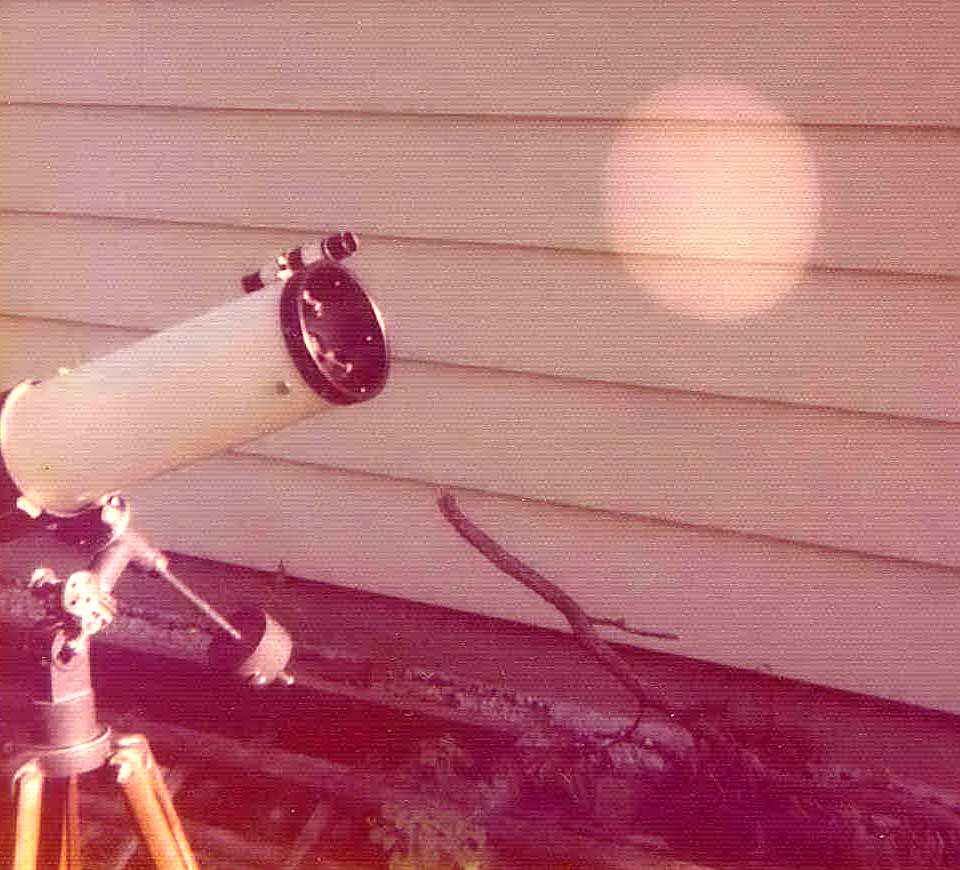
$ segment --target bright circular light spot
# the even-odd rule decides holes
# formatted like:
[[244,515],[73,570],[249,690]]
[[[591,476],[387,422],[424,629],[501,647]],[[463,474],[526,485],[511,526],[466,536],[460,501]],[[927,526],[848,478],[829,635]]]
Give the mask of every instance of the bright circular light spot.
[[611,236],[629,271],[654,298],[675,311],[708,319],[736,320],[758,313],[774,304],[798,282],[814,242],[819,214],[820,195],[811,152],[800,131],[772,106],[739,85],[713,78],[686,78],[658,92],[640,106],[640,121],[626,123],[616,138],[607,161],[606,206]]

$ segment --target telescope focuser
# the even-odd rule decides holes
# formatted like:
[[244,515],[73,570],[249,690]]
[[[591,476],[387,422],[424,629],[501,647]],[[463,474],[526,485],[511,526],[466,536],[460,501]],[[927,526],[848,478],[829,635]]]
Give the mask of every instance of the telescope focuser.
[[278,281],[286,281],[294,274],[308,269],[312,265],[325,259],[332,262],[337,262],[347,258],[358,250],[358,240],[352,232],[344,231],[327,237],[314,243],[309,243],[280,254],[274,259],[264,264],[257,272],[249,273],[242,278],[241,283],[245,292],[254,292]]

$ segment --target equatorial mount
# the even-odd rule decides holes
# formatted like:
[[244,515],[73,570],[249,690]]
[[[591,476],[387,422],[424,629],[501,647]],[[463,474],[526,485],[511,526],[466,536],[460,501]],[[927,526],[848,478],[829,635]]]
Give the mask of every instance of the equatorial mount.
[[77,776],[112,765],[156,867],[171,870],[196,870],[196,864],[149,745],[142,735],[118,736],[98,719],[91,673],[90,640],[111,622],[118,610],[113,590],[128,565],[164,579],[221,629],[210,646],[210,662],[221,671],[230,671],[258,688],[276,682],[288,685],[294,680],[286,671],[293,645],[287,630],[265,612],[246,609],[229,620],[171,572],[168,558],[131,527],[129,504],[119,495],[107,497],[101,507],[55,524],[57,534],[73,543],[98,548],[88,567],[62,578],[47,568],[36,568],[26,586],[42,604],[45,616],[35,628],[27,671],[27,691],[31,707],[25,730],[6,763],[17,807],[13,868],[27,870],[48,865],[50,842],[40,839],[42,793],[46,782],[53,779],[52,792],[61,803],[58,865],[69,870],[80,867]]
[[81,652],[88,640],[111,622],[118,610],[112,591],[128,565],[162,579],[220,629],[211,646],[211,663],[228,669],[260,687],[277,681],[289,685],[294,680],[284,671],[292,652],[292,642],[284,628],[266,613],[246,609],[228,618],[193,590],[170,569],[169,558],[131,526],[129,504],[121,495],[107,497],[100,509],[90,509],[75,517],[60,520],[52,526],[59,537],[75,545],[96,548],[97,552],[87,568],[61,578],[47,568],[37,568],[26,585],[43,604],[47,615],[45,625],[60,663]]

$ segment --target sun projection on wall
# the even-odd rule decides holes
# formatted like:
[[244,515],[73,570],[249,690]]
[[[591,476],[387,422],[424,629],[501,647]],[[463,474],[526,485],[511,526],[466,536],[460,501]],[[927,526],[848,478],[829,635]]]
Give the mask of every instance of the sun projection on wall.
[[653,94],[639,106],[640,121],[626,123],[616,137],[608,157],[605,196],[610,235],[629,272],[654,299],[677,312],[709,320],[737,321],[763,312],[787,294],[800,279],[814,243],[820,210],[820,192],[810,148],[798,129],[771,105],[740,85],[714,78],[685,78]]

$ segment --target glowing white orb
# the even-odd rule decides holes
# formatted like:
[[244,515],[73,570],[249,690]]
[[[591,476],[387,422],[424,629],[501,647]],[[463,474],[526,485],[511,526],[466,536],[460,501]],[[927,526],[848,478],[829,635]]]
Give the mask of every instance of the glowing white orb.
[[809,257],[818,225],[820,197],[817,175],[809,147],[800,131],[764,100],[739,85],[713,78],[686,78],[654,94],[639,107],[641,120],[624,123],[609,153],[606,178],[606,205],[611,237],[627,268],[653,297],[673,310],[707,319],[738,320],[769,308],[796,284]]

